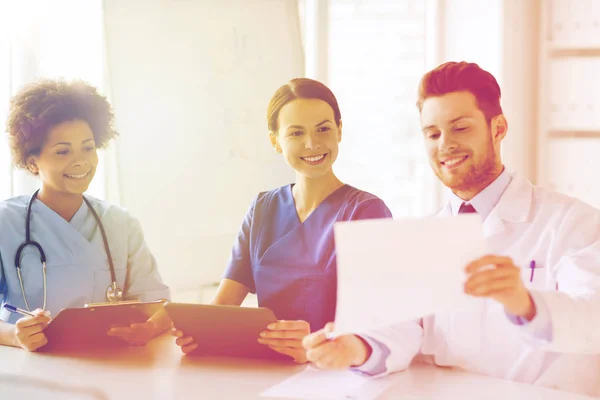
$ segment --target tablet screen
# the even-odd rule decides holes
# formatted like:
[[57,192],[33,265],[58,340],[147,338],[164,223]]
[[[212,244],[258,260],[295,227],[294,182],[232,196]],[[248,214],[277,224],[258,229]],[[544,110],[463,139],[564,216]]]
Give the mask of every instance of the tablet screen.
[[260,344],[257,340],[261,331],[265,330],[268,324],[277,320],[272,311],[266,308],[252,308],[233,306],[189,304],[167,303],[165,309],[176,327],[187,336],[192,336],[195,342],[199,344],[198,349],[193,353],[212,355],[221,355],[282,360],[291,360],[291,358],[271,350],[268,346]]

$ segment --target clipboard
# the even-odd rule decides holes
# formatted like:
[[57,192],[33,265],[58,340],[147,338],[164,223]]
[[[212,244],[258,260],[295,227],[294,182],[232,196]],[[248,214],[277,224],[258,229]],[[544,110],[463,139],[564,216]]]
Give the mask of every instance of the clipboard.
[[210,355],[279,360],[291,360],[291,358],[276,352],[267,346],[257,342],[260,332],[266,329],[268,324],[278,320],[269,308],[251,308],[235,306],[171,303],[165,303],[165,309],[177,329],[182,331],[185,336],[192,336],[199,347],[190,354],[201,355]]
[[127,342],[117,337],[112,337],[107,335],[108,330],[114,327],[122,327],[144,322],[165,304],[163,300],[149,302],[127,301],[116,303],[104,303],[90,304],[83,308],[71,308],[63,309],[55,316],[44,330],[48,343],[37,351],[47,352],[55,350],[89,349],[111,347],[126,346]]

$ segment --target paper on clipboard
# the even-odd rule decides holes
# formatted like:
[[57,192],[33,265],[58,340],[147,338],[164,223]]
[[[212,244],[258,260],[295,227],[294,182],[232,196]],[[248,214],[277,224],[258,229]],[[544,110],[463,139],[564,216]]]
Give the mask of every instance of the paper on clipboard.
[[59,349],[88,348],[99,348],[126,345],[125,341],[117,337],[112,337],[107,335],[108,330],[114,327],[122,327],[129,326],[134,323],[143,323],[163,306],[163,301],[152,301],[148,302],[134,302],[108,303],[100,305],[95,305],[85,308],[71,308],[63,309],[53,318],[44,331],[49,343],[40,349],[41,353]]

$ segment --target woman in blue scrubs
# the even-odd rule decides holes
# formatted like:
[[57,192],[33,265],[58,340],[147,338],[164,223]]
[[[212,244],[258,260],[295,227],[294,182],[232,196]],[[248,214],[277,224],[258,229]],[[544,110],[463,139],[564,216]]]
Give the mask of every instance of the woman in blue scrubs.
[[[26,241],[26,213],[32,195],[23,195],[0,202],[0,306],[7,304],[33,312],[35,317],[12,314],[4,307],[0,308],[0,344],[21,347],[34,352],[48,342],[43,332],[50,319],[50,314],[56,315],[63,308],[82,307],[87,303],[107,301],[107,289],[111,284],[112,278],[102,233],[93,212],[95,211],[104,228],[113,262],[117,287],[123,289],[123,299],[155,300],[169,297],[169,289],[163,283],[157,269],[156,262],[145,242],[139,222],[123,209],[86,195],[87,203],[83,196],[94,176],[98,162],[97,148],[104,148],[116,134],[113,128],[113,115],[110,105],[92,86],[79,82],[41,81],[25,87],[12,99],[7,124],[9,139],[15,165],[39,177],[41,188],[31,203],[30,239],[39,243],[46,258],[46,278],[44,279],[41,252],[33,245],[27,245],[17,257],[19,246]],[[121,328],[109,333],[133,343],[143,343],[169,326],[158,319],[152,319],[145,323]],[[21,268],[21,280],[17,275],[17,258]]]
[[[259,306],[271,308],[280,321],[269,325],[258,340],[278,352],[289,356],[300,362],[306,362],[305,352],[302,347],[302,338],[311,332],[321,329],[327,322],[334,319],[336,304],[336,260],[333,227],[336,222],[343,221],[391,217],[390,211],[381,199],[342,182],[333,172],[333,165],[338,155],[338,146],[342,138],[342,124],[340,111],[334,94],[320,82],[305,78],[293,80],[278,89],[270,101],[267,113],[270,143],[275,151],[282,154],[286,162],[296,173],[296,182],[258,195],[252,203],[239,231],[228,266],[212,304],[240,305],[249,292],[257,294]],[[186,354],[198,346],[174,327],[173,334],[179,337],[176,342]]]

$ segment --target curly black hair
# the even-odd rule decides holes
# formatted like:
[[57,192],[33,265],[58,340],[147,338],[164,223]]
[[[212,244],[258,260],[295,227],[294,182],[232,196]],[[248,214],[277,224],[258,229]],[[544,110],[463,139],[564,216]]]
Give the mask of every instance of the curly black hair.
[[96,88],[82,81],[49,80],[45,79],[34,82],[23,87],[11,100],[6,126],[14,164],[18,167],[27,169],[27,162],[30,156],[39,155],[51,128],[64,122],[75,120],[85,121],[90,127],[93,133],[97,148],[104,148],[111,139],[118,135],[114,128],[114,116],[111,106],[105,97],[99,94]]

